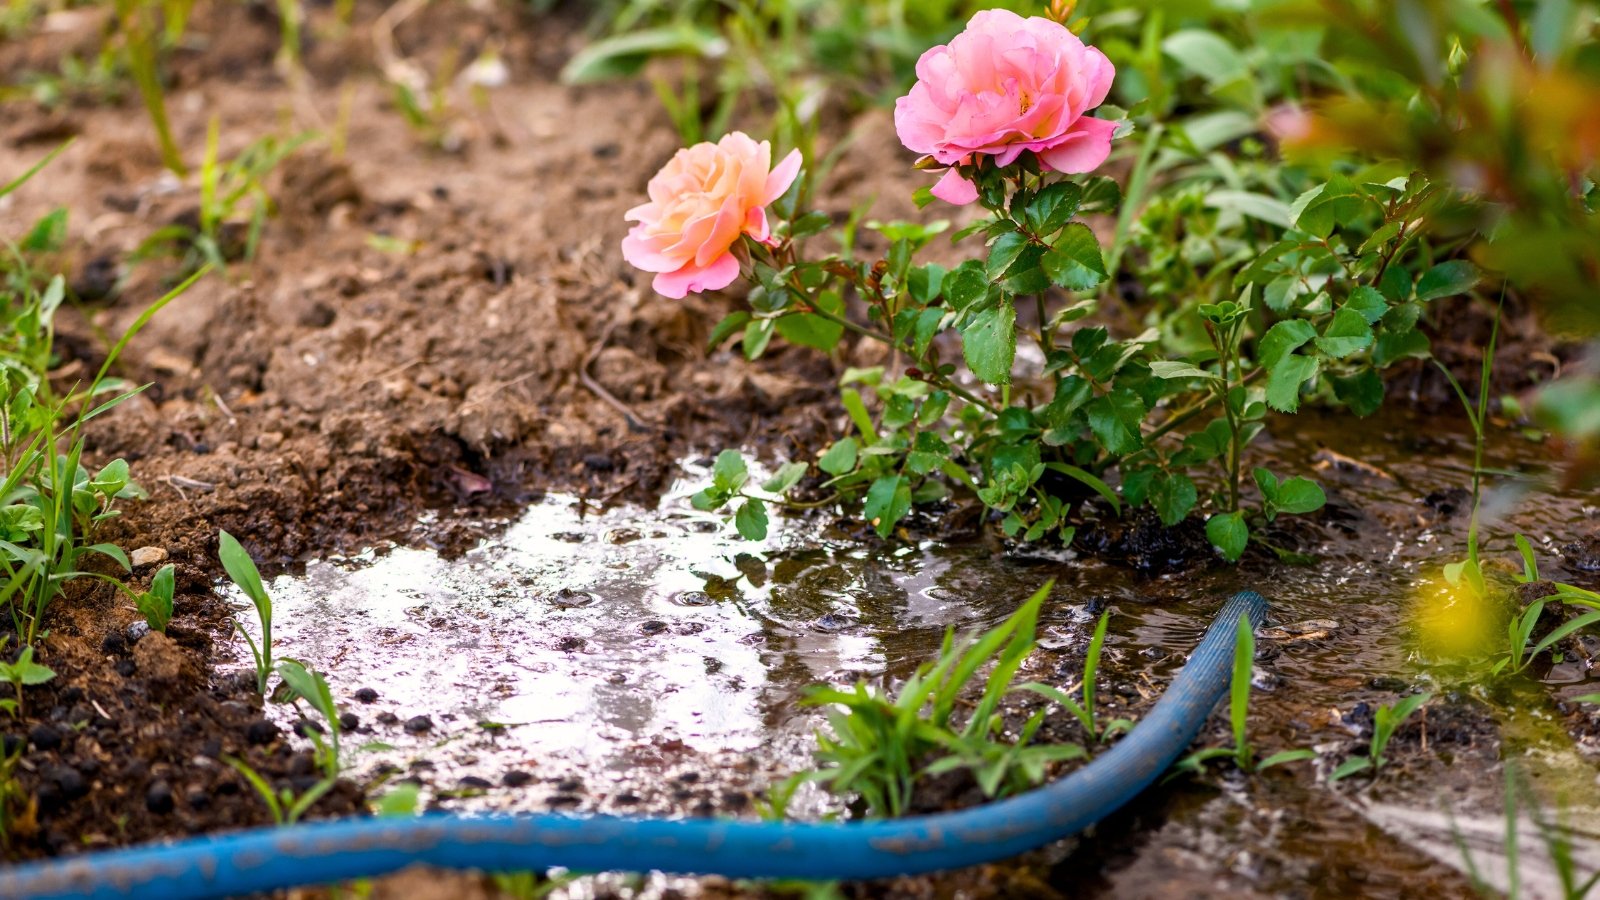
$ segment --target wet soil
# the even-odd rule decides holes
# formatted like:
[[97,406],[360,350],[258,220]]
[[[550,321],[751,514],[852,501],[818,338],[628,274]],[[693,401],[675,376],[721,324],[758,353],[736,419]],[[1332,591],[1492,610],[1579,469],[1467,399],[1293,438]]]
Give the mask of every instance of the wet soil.
[[[994,541],[890,546],[826,522],[796,522],[760,549],[729,544],[681,506],[683,460],[728,445],[771,459],[813,452],[838,416],[829,399],[837,366],[874,360],[783,350],[757,363],[703,348],[708,329],[734,302],[717,296],[665,303],[619,260],[622,214],[678,143],[645,83],[564,88],[554,74],[584,37],[571,17],[532,17],[522,5],[431,4],[394,25],[367,2],[342,34],[314,12],[300,81],[275,65],[280,29],[270,4],[202,4],[170,69],[169,114],[192,164],[215,115],[225,159],[262,135],[343,131],[344,154],[314,142],[268,179],[279,205],[255,262],[206,279],[162,313],[124,356],[122,375],[155,386],[95,425],[90,456],[127,458],[152,496],[106,526],[104,540],[165,551],[180,571],[171,641],[129,630],[138,616],[109,591],[78,587],[53,613],[40,656],[60,677],[32,691],[7,743],[26,742],[18,779],[37,806],[12,836],[12,857],[57,854],[265,822],[266,812],[222,757],[241,757],[279,787],[304,788],[311,759],[283,707],[264,708],[241,682],[228,598],[215,590],[217,529],[238,535],[278,582],[286,646],[328,668],[361,733],[398,749],[370,752],[314,815],[350,814],[384,784],[411,777],[445,808],[627,809],[741,815],[773,775],[800,763],[812,720],[793,701],[807,681],[894,677],[926,657],[944,628],[996,622],[1046,576],[1060,581],[1037,674],[1070,682],[1093,612],[1115,606],[1110,698],[1131,715],[1154,697],[1218,600],[1240,586],[1272,585],[1280,623],[1330,618],[1338,627],[1265,651],[1263,751],[1318,743],[1328,760],[1358,745],[1373,708],[1417,684],[1400,625],[1408,583],[1461,545],[1465,450],[1445,417],[1392,418],[1353,437],[1347,423],[1300,416],[1267,446],[1287,472],[1322,466],[1333,502],[1314,524],[1282,523],[1273,541],[1326,558],[1318,568],[1286,569],[1265,553],[1236,570],[1213,567],[1195,538],[1141,526],[1085,536],[1075,552],[1017,552]],[[1262,893],[1296,895],[1461,893],[1460,875],[1391,841],[1301,768],[1246,781],[1213,780],[1146,798],[1081,841],[955,878],[850,887],[850,893],[894,896]],[[18,172],[67,136],[76,140],[46,173],[0,205],[0,233],[15,234],[56,205],[71,210],[64,265],[80,300],[62,313],[58,380],[71,383],[173,278],[171,264],[125,260],[157,227],[194,216],[197,191],[164,173],[141,108],[82,96],[54,110],[8,99],[0,132],[0,172]],[[1441,782],[1481,800],[1503,750],[1493,702],[1466,689],[1429,705],[1430,732],[1401,730],[1400,778],[1374,789],[1409,803]],[[881,111],[824,127],[853,141],[823,191],[829,210],[874,193],[878,218],[910,216],[911,173]],[[458,82],[437,139],[407,127],[378,71],[408,64],[426,73],[493,50],[512,75],[479,106]],[[1594,498],[1559,498],[1536,489],[1511,519],[1593,586]],[[94,10],[69,10],[0,52],[8,84],[99,47],[105,22]],[[1520,317],[1499,370],[1509,390],[1542,379],[1561,357]],[[1420,368],[1395,381],[1397,399],[1447,416],[1448,388]],[[1600,728],[1577,704],[1547,714],[1588,759]],[[1506,437],[1496,466],[1543,477],[1544,450]],[[429,670],[474,690],[425,701],[405,680]],[[715,881],[653,880],[643,891],[739,892]],[[630,891],[624,878],[574,886],[575,897]],[[970,784],[952,784],[929,803],[971,802]],[[1582,694],[1586,674],[1564,671],[1559,696]],[[554,596],[563,588],[594,593],[592,606]],[[378,582],[398,559],[409,585]],[[949,520],[928,532],[974,534]]]

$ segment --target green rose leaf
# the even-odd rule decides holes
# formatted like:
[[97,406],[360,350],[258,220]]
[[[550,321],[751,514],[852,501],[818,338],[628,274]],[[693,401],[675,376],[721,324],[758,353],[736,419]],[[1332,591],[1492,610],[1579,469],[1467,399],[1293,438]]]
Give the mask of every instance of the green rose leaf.
[[1140,427],[1147,412],[1143,399],[1130,388],[1118,387],[1110,394],[1097,398],[1085,407],[1091,430],[1100,443],[1103,449],[1112,454],[1120,455],[1132,452],[1142,446],[1142,436]]
[[1476,266],[1466,260],[1452,260],[1435,266],[1424,273],[1418,280],[1416,286],[1416,296],[1418,301],[1426,301],[1465,293],[1477,284],[1481,274]]
[[945,276],[942,286],[943,294],[952,307],[958,310],[963,310],[985,299],[989,290],[988,278],[979,264],[967,264],[954,270]]
[[1152,483],[1149,498],[1161,520],[1167,527],[1173,527],[1183,520],[1194,507],[1198,499],[1197,489],[1193,481],[1185,475],[1174,473],[1160,473]]
[[1333,377],[1331,381],[1336,395],[1340,401],[1346,404],[1356,415],[1364,417],[1372,414],[1380,408],[1385,394],[1385,389],[1382,377],[1370,369],[1349,377]]
[[1381,293],[1373,287],[1367,286],[1361,286],[1353,291],[1344,305],[1344,309],[1354,310],[1362,316],[1369,325],[1376,325],[1388,311],[1389,305]]
[[1017,312],[1008,298],[996,306],[982,311],[972,318],[963,329],[963,354],[968,366],[979,380],[989,384],[1004,384],[1009,382],[1016,349],[1015,321]]
[[1290,319],[1278,323],[1266,332],[1258,342],[1257,355],[1262,366],[1270,371],[1274,369],[1288,356],[1316,336],[1314,327],[1304,320]]
[[1220,376],[1214,373],[1208,372],[1188,363],[1171,361],[1158,361],[1150,363],[1150,369],[1152,374],[1159,378],[1166,379],[1199,378],[1220,380]]
[[1298,354],[1289,354],[1269,373],[1266,395],[1268,405],[1281,412],[1293,413],[1299,409],[1301,386],[1315,378],[1319,370],[1319,364],[1316,359]]
[[1051,250],[1043,255],[1040,261],[1043,270],[1053,283],[1068,290],[1083,291],[1094,288],[1106,279],[1107,273],[1099,244],[1092,231],[1080,221],[1067,226],[1055,242]]
[[1342,359],[1368,348],[1373,342],[1372,327],[1364,315],[1359,311],[1345,307],[1337,311],[1321,335],[1315,339],[1316,347],[1331,358]]
[[1419,331],[1411,330],[1398,332],[1386,332],[1378,336],[1373,356],[1374,365],[1385,367],[1398,360],[1409,358],[1426,358],[1431,352],[1431,344],[1426,335]]

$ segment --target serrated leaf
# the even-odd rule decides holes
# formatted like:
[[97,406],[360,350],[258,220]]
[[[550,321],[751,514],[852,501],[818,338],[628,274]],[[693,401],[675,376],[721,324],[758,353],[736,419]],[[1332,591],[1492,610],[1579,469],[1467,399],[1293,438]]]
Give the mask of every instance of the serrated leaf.
[[1346,307],[1338,310],[1325,328],[1323,334],[1315,339],[1316,347],[1325,354],[1336,359],[1343,359],[1367,348],[1373,341],[1373,332],[1371,326],[1361,312]]
[[1147,412],[1143,399],[1130,388],[1118,387],[1112,393],[1097,398],[1085,408],[1091,430],[1105,451],[1114,455],[1122,455],[1138,449],[1143,443],[1140,427]]
[[1191,479],[1182,474],[1163,472],[1156,477],[1151,485],[1149,499],[1164,525],[1173,527],[1183,520],[1194,507],[1198,499],[1197,488]]
[[1067,290],[1083,291],[1094,288],[1107,278],[1103,255],[1098,241],[1088,226],[1075,221],[1065,228],[1050,250],[1041,257],[1040,266],[1053,283]]
[[1001,235],[990,245],[986,268],[989,279],[996,282],[1003,280],[1011,271],[1030,244],[1030,239],[1019,232],[1013,231]]
[[1015,322],[1016,312],[1011,300],[1007,299],[993,307],[982,311],[971,319],[962,331],[963,356],[975,377],[988,384],[1009,384],[1016,348]]
[[964,265],[947,274],[942,285],[943,294],[952,307],[957,310],[963,310],[985,299],[989,290],[989,283],[983,269],[974,265]]
[[1025,221],[1034,234],[1044,237],[1052,234],[1064,227],[1076,212],[1082,197],[1082,190],[1076,183],[1063,181],[1050,184],[1041,189],[1025,207]]
[[1417,330],[1400,331],[1401,332],[1386,331],[1378,336],[1372,358],[1375,365],[1383,367],[1401,359],[1412,358],[1426,358],[1431,352],[1431,344],[1426,335]]
[[1266,392],[1266,399],[1269,406],[1281,412],[1295,413],[1299,408],[1301,386],[1315,377],[1319,370],[1319,362],[1313,358],[1297,354],[1290,354],[1282,359],[1277,366],[1270,371]]
[[1371,415],[1381,407],[1385,391],[1383,378],[1369,368],[1349,377],[1335,377],[1331,379],[1335,394],[1341,402],[1345,403],[1357,416],[1365,417]]
[[1368,324],[1376,325],[1388,311],[1389,305],[1381,293],[1373,287],[1363,285],[1355,289],[1345,303],[1343,308],[1353,310],[1361,315]]
[[1257,354],[1260,364],[1269,371],[1276,368],[1282,360],[1316,336],[1314,327],[1308,322],[1298,319],[1291,319],[1277,323],[1258,341]]

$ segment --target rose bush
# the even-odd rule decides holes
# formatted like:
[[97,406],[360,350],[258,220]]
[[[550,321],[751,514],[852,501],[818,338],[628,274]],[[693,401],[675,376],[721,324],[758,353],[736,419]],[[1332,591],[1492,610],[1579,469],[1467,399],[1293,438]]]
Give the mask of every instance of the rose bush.
[[[623,246],[629,259],[657,275],[656,288],[667,297],[724,286],[747,273],[746,303],[711,329],[713,348],[738,335],[746,357],[760,358],[775,336],[832,354],[849,335],[886,346],[876,366],[843,368],[839,395],[850,427],[813,461],[791,461],[757,487],[738,452],[723,451],[696,506],[731,510],[742,535],[765,537],[768,506],[845,506],[888,538],[917,506],[981,503],[1008,538],[1073,542],[1077,525],[1147,507],[1168,527],[1205,510],[1206,533],[1225,559],[1235,560],[1253,543],[1291,559],[1298,555],[1270,530],[1277,516],[1314,513],[1327,499],[1317,483],[1245,465],[1246,447],[1266,429],[1270,412],[1293,413],[1308,396],[1369,415],[1384,399],[1383,367],[1427,354],[1427,339],[1415,329],[1429,302],[1471,289],[1479,276],[1465,260],[1431,261],[1407,229],[1437,210],[1441,195],[1423,179],[1339,174],[1303,187],[1293,205],[1237,190],[1146,198],[1144,213],[1091,228],[1084,216],[1115,214],[1123,201],[1116,181],[1086,172],[1107,160],[1116,137],[1134,127],[1120,110],[1104,105],[1115,72],[1103,54],[1058,22],[992,11],[977,14],[957,38],[923,55],[916,84],[895,110],[899,136],[923,166],[947,169],[938,187],[918,198],[978,203],[987,213],[951,236],[957,242],[981,236],[984,247],[953,269],[915,259],[950,223],[846,221],[799,207],[806,178],[794,153],[770,169],[771,150],[740,134],[684,150],[650,183],[650,202],[628,213],[638,223]],[[1181,343],[1156,328],[1128,338],[1092,322],[1099,300],[1117,292],[1099,235],[1114,232],[1115,259],[1137,244],[1144,291],[1187,272],[1206,290],[1186,312]],[[1216,243],[1144,245],[1153,236],[1243,215],[1270,245],[1258,252]],[[1155,129],[1134,158],[1130,184],[1147,180]],[[806,239],[832,230],[840,252],[808,255]],[[876,230],[886,251],[867,255],[852,240],[862,228]],[[1072,4],[1051,5],[1064,21]]]

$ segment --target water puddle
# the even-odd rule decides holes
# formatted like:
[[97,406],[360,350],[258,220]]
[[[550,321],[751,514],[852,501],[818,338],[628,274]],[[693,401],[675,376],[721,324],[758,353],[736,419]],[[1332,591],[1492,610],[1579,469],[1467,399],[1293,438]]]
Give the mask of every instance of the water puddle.
[[[1265,448],[1280,473],[1319,467],[1332,502],[1320,522],[1294,525],[1290,533],[1320,564],[1289,567],[1265,560],[1157,577],[1064,552],[1006,552],[1000,545],[866,544],[831,534],[824,520],[773,520],[772,536],[761,544],[739,541],[717,516],[694,511],[686,498],[707,476],[694,465],[657,510],[593,510],[574,497],[551,496],[458,560],[407,548],[381,548],[351,559],[317,561],[273,581],[276,651],[327,672],[339,703],[362,719],[350,765],[358,777],[413,778],[447,809],[570,809],[748,816],[752,799],[773,779],[807,766],[817,712],[797,704],[808,684],[901,676],[935,653],[946,628],[975,629],[1000,621],[1047,578],[1057,579],[1028,677],[1074,684],[1089,628],[1102,608],[1114,609],[1105,665],[1105,695],[1135,712],[1160,692],[1225,596],[1244,588],[1260,589],[1274,601],[1273,628],[1264,634],[1251,734],[1258,746],[1356,749],[1363,717],[1419,679],[1406,623],[1416,582],[1462,553],[1466,513],[1443,510],[1470,479],[1470,447],[1458,429],[1392,416],[1355,435],[1339,421],[1304,414]],[[1106,886],[1136,892],[1171,876],[1190,884],[1200,871],[1271,893],[1319,878],[1318,896],[1445,878],[1425,829],[1395,812],[1366,815],[1301,770],[1224,787],[1176,789],[1150,833],[1128,837],[1153,864],[1125,867]],[[1493,813],[1500,748],[1493,705],[1467,693],[1430,714],[1432,759],[1371,789],[1394,808],[1432,816],[1446,793],[1461,813]],[[1556,547],[1594,529],[1596,497],[1558,497],[1525,447],[1497,448],[1493,528],[1527,532],[1562,578]],[[1597,690],[1588,665],[1567,664],[1549,675],[1565,696]],[[1593,783],[1594,757],[1580,754],[1578,782]],[[830,802],[813,794],[800,811],[820,813]]]

